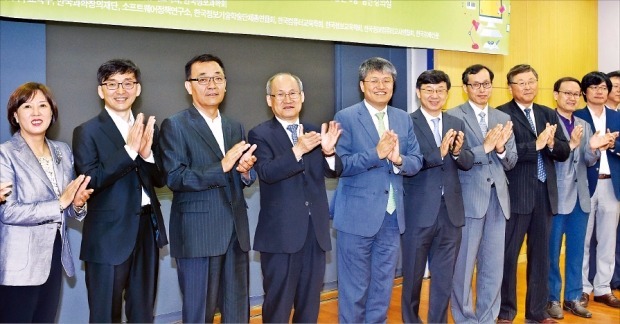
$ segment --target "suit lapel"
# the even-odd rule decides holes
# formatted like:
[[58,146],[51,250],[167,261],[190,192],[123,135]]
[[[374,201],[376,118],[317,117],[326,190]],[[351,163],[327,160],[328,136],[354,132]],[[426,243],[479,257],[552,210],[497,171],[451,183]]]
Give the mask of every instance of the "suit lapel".
[[[481,143],[485,140],[484,139],[480,125],[477,117],[474,110],[468,102],[459,107],[463,113],[464,118],[463,119],[465,123],[468,127],[472,129],[474,133],[477,140]],[[491,115],[490,111],[491,109],[489,106],[489,114],[488,118],[489,122],[488,129],[492,129],[491,119]],[[476,143],[472,141],[471,144]]]
[[[191,126],[207,144],[217,157],[219,157],[221,160],[224,156],[210,128],[202,116],[194,106],[189,109],[189,123]],[[225,147],[226,149],[226,130],[224,132]],[[222,126],[224,131],[224,121],[222,117]],[[229,124],[228,126],[228,132],[231,132]],[[228,141],[230,141],[230,133],[228,137],[229,137]]]
[[358,120],[362,127],[367,133],[371,139],[371,143],[378,143],[380,138],[373,120],[374,117],[369,114],[363,102],[358,106]]
[[536,133],[539,134],[546,128],[546,123],[547,119],[542,109],[539,105],[533,103],[532,107],[535,117],[536,129]]
[[114,122],[111,117],[106,110],[105,110],[100,113],[99,118],[101,123],[100,126],[101,130],[101,134],[106,136],[115,144],[116,148],[122,148],[126,143],[122,136],[122,135]]
[[65,170],[62,166],[62,159],[63,157],[59,147],[52,143],[46,139],[47,144],[50,149],[53,163],[54,173],[56,178],[56,182],[59,187],[59,190],[64,187]]
[[[511,116],[515,117],[516,121],[522,124],[537,138],[537,134],[532,130],[531,126],[524,113],[519,107],[514,100],[511,103],[511,108],[512,112]],[[543,118],[538,118],[536,114],[536,120],[538,121]],[[514,120],[513,123],[515,122]]]
[[[38,177],[44,182],[51,192],[55,194],[51,182],[45,173],[37,158],[27,144],[21,135],[17,134],[14,137],[16,141],[15,146],[16,150],[15,155],[22,163],[24,165],[32,171],[32,173]],[[54,157],[54,152],[51,152],[53,159]],[[50,151],[54,148],[50,147]]]
[[282,151],[289,150],[293,145],[286,131],[282,126],[278,120],[274,117],[271,122],[270,127],[273,131],[272,132],[274,140]]
[[[435,141],[434,136],[430,127],[421,111],[422,108],[419,109],[412,113],[411,116],[413,122],[417,128],[419,128],[428,144],[429,147],[438,147]],[[443,124],[443,119],[442,122]]]

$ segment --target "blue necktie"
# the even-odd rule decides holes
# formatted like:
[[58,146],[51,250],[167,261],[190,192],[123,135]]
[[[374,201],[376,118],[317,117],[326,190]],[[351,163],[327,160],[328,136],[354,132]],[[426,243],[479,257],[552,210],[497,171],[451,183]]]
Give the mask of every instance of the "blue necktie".
[[[537,153],[537,177],[539,181],[544,182],[546,181],[546,174],[542,157],[542,155],[539,150]],[[534,133],[536,134],[536,129],[533,121],[530,115],[531,109],[529,108],[524,109],[524,110],[526,114],[526,118],[527,118]]]
[[296,144],[298,140],[298,136],[297,132],[298,124],[291,124],[287,126],[287,129],[291,132],[292,136],[291,138],[292,138],[293,145],[297,145]]
[[[386,211],[390,214],[391,214],[395,211],[396,207],[395,197],[393,188],[391,184],[390,182],[388,201],[386,208]],[[383,121],[384,115],[385,117],[385,112],[379,112],[375,114],[377,118],[378,122],[378,126],[377,128],[380,136],[386,131],[384,122]]]

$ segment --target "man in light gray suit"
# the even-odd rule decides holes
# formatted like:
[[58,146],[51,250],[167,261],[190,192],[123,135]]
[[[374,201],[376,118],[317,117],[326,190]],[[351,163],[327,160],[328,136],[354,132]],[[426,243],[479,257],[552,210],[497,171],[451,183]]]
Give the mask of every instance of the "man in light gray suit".
[[564,77],[555,82],[553,95],[557,103],[556,112],[561,123],[559,128],[569,140],[569,144],[571,151],[568,159],[563,162],[555,162],[558,192],[558,213],[553,217],[550,234],[549,247],[550,266],[549,271],[549,288],[548,307],[547,311],[552,318],[560,319],[564,318],[560,300],[560,294],[562,287],[562,279],[560,271],[559,261],[562,239],[565,235],[565,268],[564,309],[580,317],[589,318],[593,315],[579,303],[583,287],[581,280],[581,270],[584,252],[584,243],[588,219],[588,214],[591,210],[587,176],[587,167],[593,166],[600,157],[600,148],[608,144],[608,138],[599,136],[592,136],[591,126],[585,121],[573,115],[579,103],[581,86],[579,81],[571,77]]
[[[458,171],[462,189],[465,212],[465,226],[462,232],[462,240],[456,263],[453,279],[453,289],[451,297],[451,308],[454,320],[458,323],[493,323],[498,316],[500,304],[500,291],[502,279],[502,266],[504,258],[504,239],[506,219],[510,217],[509,196],[505,171],[512,169],[517,161],[517,155],[510,116],[489,106],[488,101],[491,95],[494,73],[487,67],[477,64],[469,67],[462,74],[463,88],[469,98],[468,102],[449,110],[448,114],[459,118],[465,122],[464,132],[474,156],[474,165],[470,171]],[[474,268],[477,268],[476,291],[476,308],[473,304],[472,281]]]

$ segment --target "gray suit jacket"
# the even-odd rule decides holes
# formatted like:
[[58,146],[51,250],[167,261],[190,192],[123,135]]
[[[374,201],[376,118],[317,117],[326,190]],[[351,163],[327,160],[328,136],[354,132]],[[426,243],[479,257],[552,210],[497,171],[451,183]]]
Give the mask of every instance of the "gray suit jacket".
[[340,231],[366,237],[371,237],[379,231],[385,216],[390,184],[392,184],[396,202],[396,210],[400,232],[405,231],[404,206],[403,176],[410,176],[416,174],[422,166],[422,156],[414,130],[413,124],[407,113],[403,110],[388,106],[387,113],[390,128],[398,134],[400,153],[403,159],[403,163],[398,174],[393,172],[393,165],[386,159],[380,160],[375,147],[379,141],[379,135],[373,121],[363,101],[338,112],[334,118],[342,127],[343,131],[338,141],[336,150],[342,161],[343,168],[334,199],[333,213],[334,219],[333,227]]
[[[228,249],[233,233],[235,233],[241,249],[246,252],[250,249],[249,229],[247,213],[247,207],[243,193],[243,188],[250,185],[256,178],[256,172],[251,171],[251,181],[244,183],[235,168],[225,173],[222,168],[221,161],[224,156],[211,130],[196,108],[192,106],[164,120],[161,127],[160,142],[163,164],[166,174],[167,184],[174,194],[172,203],[169,228],[171,253],[172,257],[179,258],[206,257],[223,255]],[[245,138],[243,125],[221,115],[225,152]]]
[[[474,164],[471,170],[465,171],[459,170],[458,174],[462,186],[465,211],[465,217],[472,218],[483,218],[488,209],[492,184],[494,184],[504,216],[508,219],[510,215],[510,200],[505,172],[513,168],[517,161],[517,153],[513,134],[505,145],[506,155],[501,160],[494,151],[486,155],[483,146],[484,138],[475,112],[467,101],[463,104],[448,110],[447,114],[463,120],[465,127],[465,136],[474,155]],[[499,124],[504,124],[510,120],[510,116],[489,106],[488,125],[489,130]]]
[[[562,162],[555,161],[555,167],[557,176],[558,198],[558,214],[568,214],[572,212],[578,199],[582,211],[589,213],[591,208],[590,201],[590,196],[588,187],[587,168],[594,165],[600,157],[600,150],[592,151],[589,146],[589,141],[593,133],[589,124],[581,118],[575,117],[575,126],[582,125],[584,129],[580,144],[570,153],[569,157],[566,161]],[[559,124],[566,138],[570,140],[571,137],[562,121]]]
[[[65,218],[69,216],[80,220],[85,216],[85,212],[78,215],[71,206],[61,213],[59,207],[59,199],[54,191],[51,183],[37,159],[19,132],[16,132],[10,140],[0,145],[0,182],[13,182],[12,194],[8,196],[6,202],[0,205],[0,285],[17,286],[31,286],[44,284],[50,272],[54,241],[60,224],[62,243],[61,261],[68,276],[74,276],[74,267],[66,230]],[[57,184],[61,193],[74,178],[73,156],[69,146],[62,142],[46,140],[52,156]]]

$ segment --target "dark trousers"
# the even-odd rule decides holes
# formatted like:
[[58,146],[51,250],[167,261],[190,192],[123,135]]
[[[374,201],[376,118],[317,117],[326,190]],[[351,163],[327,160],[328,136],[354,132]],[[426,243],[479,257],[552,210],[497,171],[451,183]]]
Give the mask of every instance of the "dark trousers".
[[249,323],[249,265],[248,254],[240,248],[236,234],[234,232],[225,255],[206,257],[184,258],[177,258],[177,273],[182,296],[182,323],[194,323],[213,322],[217,307],[221,311],[221,323]]
[[63,267],[61,263],[61,244],[62,240],[58,230],[56,236],[54,243],[51,265],[49,276],[44,284],[36,286],[8,286],[0,285],[0,323],[50,323],[55,322],[59,301],[62,278]]
[[432,323],[447,323],[448,304],[451,296],[454,270],[462,236],[462,228],[453,226],[449,218],[445,201],[442,197],[441,203],[435,224],[426,228],[412,226],[408,226],[401,238],[403,283],[402,294],[402,318],[404,323],[421,323],[422,321],[419,315],[419,310],[421,295],[422,282],[428,256],[429,268],[431,275],[429,307],[427,322]]
[[537,187],[529,190],[536,190],[534,210],[529,214],[523,214],[511,213],[511,217],[506,224],[505,247],[505,257],[501,296],[501,304],[499,318],[513,320],[517,312],[517,269],[520,250],[527,233],[527,265],[526,276],[527,286],[525,312],[526,319],[539,321],[550,317],[546,310],[548,294],[549,253],[549,239],[552,216],[546,184],[538,181]]
[[123,296],[125,301],[125,312],[128,322],[141,323],[153,322],[153,314],[156,296],[159,259],[159,250],[156,245],[150,214],[143,213],[140,217],[139,228],[134,249],[127,260],[118,265],[114,265],[89,262],[85,262],[85,274],[90,312],[89,322],[121,323],[122,318],[122,310]]
[[265,296],[262,308],[262,317],[264,323],[289,323],[291,309],[294,308],[292,323],[316,323],[318,319],[320,300],[320,293],[322,289],[326,260],[325,251],[322,250],[317,241],[314,228],[310,219],[305,243],[301,250],[295,253],[271,253],[261,252],[260,257],[263,276],[263,285]]

